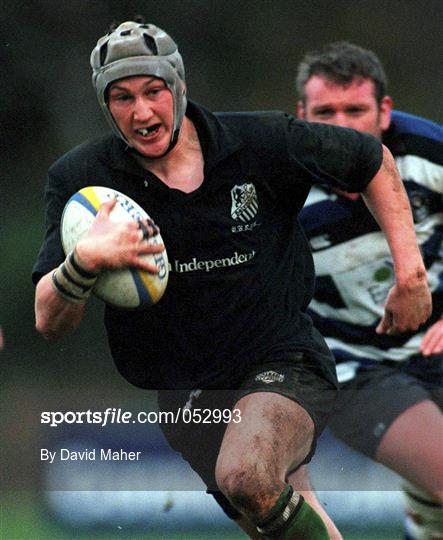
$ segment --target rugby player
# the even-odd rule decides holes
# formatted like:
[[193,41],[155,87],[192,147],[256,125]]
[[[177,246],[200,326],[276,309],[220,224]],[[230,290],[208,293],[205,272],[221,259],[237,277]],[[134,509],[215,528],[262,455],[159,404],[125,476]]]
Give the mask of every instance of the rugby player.
[[324,341],[305,312],[312,295],[314,274],[309,246],[297,218],[312,184],[323,183],[351,192],[362,192],[391,245],[397,281],[389,293],[381,331],[389,334],[416,329],[430,316],[431,304],[424,265],[417,245],[409,204],[390,152],[375,137],[337,127],[306,123],[282,112],[213,113],[188,99],[182,59],[171,36],[155,26],[129,20],[99,39],[91,57],[94,90],[113,133],[69,151],[50,168],[46,190],[46,236],[33,272],[36,289],[36,327],[47,339],[58,339],[81,324],[95,278],[102,270],[133,266],[157,272],[139,256],[163,248],[149,245],[134,224],[116,223],[109,218],[114,202],[103,204],[89,232],[66,258],[61,247],[59,225],[64,206],[73,193],[91,183],[116,188],[141,204],[160,227],[171,265],[168,287],[160,302],[146,310],[130,312],[106,305],[105,322],[112,356],[121,374],[135,386],[158,390],[161,410],[231,410],[230,422],[183,422],[161,425],[168,441],[199,474],[224,511],[254,538],[325,539],[329,536],[321,517],[288,482],[288,475],[312,458],[316,440],[325,426],[337,392],[334,361]]
[[297,84],[299,99],[297,110],[299,118],[353,129],[374,135],[390,149],[400,172],[411,204],[417,236],[426,266],[433,299],[433,314],[426,324],[415,331],[392,335],[380,332],[383,328],[382,316],[386,293],[395,281],[389,250],[377,223],[368,211],[359,194],[346,193],[335,187],[314,187],[300,215],[301,222],[307,232],[314,255],[317,279],[316,291],[309,310],[315,325],[324,336],[337,361],[341,391],[330,426],[336,436],[354,449],[385,465],[403,477],[406,508],[406,537],[413,540],[443,538],[443,418],[442,414],[443,394],[443,131],[442,126],[423,118],[393,110],[393,100],[387,93],[386,76],[381,62],[373,52],[347,42],[337,42],[307,54],[298,67]]

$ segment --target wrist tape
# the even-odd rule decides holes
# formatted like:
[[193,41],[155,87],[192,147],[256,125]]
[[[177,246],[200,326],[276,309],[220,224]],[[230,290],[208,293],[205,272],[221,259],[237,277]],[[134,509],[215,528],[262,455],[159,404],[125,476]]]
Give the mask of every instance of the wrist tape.
[[79,262],[74,250],[67,255],[65,261],[52,273],[52,284],[57,293],[65,299],[73,303],[84,303],[89,297],[99,275],[91,272],[84,269]]

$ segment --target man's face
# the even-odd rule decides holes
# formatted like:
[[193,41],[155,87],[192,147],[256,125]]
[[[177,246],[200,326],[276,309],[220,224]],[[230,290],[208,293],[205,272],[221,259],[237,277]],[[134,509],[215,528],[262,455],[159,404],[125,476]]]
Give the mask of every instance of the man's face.
[[355,129],[362,132],[367,132],[381,139],[382,132],[389,127],[392,107],[392,99],[386,95],[379,104],[375,97],[375,89],[373,80],[357,78],[345,87],[322,76],[313,75],[305,85],[305,103],[299,102],[297,106],[298,117],[309,121],[326,123]]
[[110,85],[108,104],[109,109],[116,123],[131,146],[146,158],[154,158],[162,156],[168,148],[173,134],[173,122],[174,116],[172,95],[162,79],[150,76],[137,76],[116,81]]

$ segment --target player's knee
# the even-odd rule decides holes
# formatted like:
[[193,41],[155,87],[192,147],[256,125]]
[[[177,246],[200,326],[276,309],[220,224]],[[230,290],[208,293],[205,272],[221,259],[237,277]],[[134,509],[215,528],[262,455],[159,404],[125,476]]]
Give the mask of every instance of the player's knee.
[[254,519],[260,519],[268,510],[266,505],[267,501],[267,495],[271,491],[271,481],[269,477],[262,477],[255,467],[245,466],[241,467],[218,463],[216,470],[216,479],[218,487],[236,508],[241,512]]

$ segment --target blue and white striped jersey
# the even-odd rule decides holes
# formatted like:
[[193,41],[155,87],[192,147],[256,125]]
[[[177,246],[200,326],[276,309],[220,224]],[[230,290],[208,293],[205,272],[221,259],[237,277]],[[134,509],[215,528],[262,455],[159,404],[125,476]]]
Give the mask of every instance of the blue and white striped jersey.
[[402,361],[419,352],[419,345],[427,327],[441,317],[443,310],[443,127],[426,119],[395,111],[389,129],[382,140],[393,153],[411,203],[418,239],[427,269],[430,287],[433,294],[433,316],[419,332],[397,336],[377,335],[375,329],[383,313],[384,301],[394,281],[393,267],[388,246],[377,224],[360,198],[353,200],[338,195],[329,188],[313,187],[300,216],[300,220],[308,236],[313,253],[316,271],[316,292],[308,310],[315,325],[325,337],[337,360],[339,379],[343,381],[352,378],[358,363],[370,363],[383,360]]

